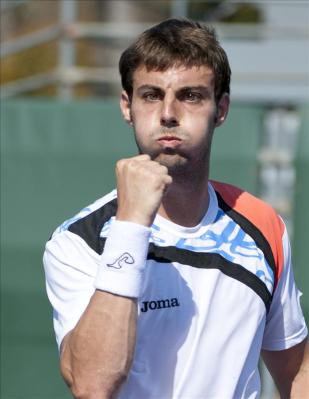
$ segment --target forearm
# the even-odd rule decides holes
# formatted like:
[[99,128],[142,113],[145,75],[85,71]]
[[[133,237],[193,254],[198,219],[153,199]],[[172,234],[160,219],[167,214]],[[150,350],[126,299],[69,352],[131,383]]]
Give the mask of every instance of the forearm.
[[96,291],[93,296],[85,312],[72,332],[65,337],[62,345],[61,356],[61,371],[75,398],[84,399],[109,399],[119,387],[128,374],[133,357],[135,343],[137,307],[136,300],[129,298],[115,295],[101,291]]
[[74,396],[80,399],[104,399],[111,398],[128,374],[133,358],[136,333],[137,307],[137,299],[141,294],[143,286],[149,242],[151,231],[150,227],[154,219],[162,198],[165,189],[172,179],[168,174],[168,169],[152,161],[148,155],[141,155],[133,159],[118,161],[117,166],[117,195],[118,206],[116,218],[111,224],[93,286],[97,289],[84,313],[75,328],[65,339],[63,343],[61,358],[61,371]]
[[309,359],[309,352],[308,341],[307,339],[291,348],[280,351],[262,351],[263,359],[273,378],[280,394],[280,399],[288,399],[292,398],[297,399],[307,399],[309,390],[308,385],[309,373],[308,375]]
[[294,399],[303,399],[308,398],[309,394],[309,341],[307,340],[301,365],[292,383],[291,392],[291,398]]

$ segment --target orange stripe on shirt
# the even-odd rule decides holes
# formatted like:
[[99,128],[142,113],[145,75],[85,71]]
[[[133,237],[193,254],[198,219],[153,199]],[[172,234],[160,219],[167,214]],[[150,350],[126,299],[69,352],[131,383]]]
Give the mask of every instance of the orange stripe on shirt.
[[283,268],[283,255],[282,238],[284,230],[284,225],[280,217],[276,213],[273,208],[261,200],[255,197],[249,193],[229,184],[214,181],[210,181],[215,189],[221,196],[226,203],[234,210],[250,221],[263,235],[270,245],[276,265],[276,276],[275,281],[278,282]]

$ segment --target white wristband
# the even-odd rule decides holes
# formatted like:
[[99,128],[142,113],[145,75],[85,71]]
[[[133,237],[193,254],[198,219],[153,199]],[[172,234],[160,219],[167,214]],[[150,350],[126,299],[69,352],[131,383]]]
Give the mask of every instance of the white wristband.
[[140,296],[144,280],[143,276],[146,264],[151,229],[145,226],[130,222],[114,220],[111,224],[110,228],[95,280],[94,284],[95,288],[123,296],[137,298]]

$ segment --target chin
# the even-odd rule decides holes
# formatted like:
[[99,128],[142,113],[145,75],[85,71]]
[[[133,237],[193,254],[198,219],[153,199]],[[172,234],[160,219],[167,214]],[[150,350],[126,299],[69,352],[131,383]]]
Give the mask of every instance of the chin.
[[154,158],[154,160],[162,165],[167,167],[169,171],[169,174],[175,174],[182,173],[187,169],[188,165],[188,159],[184,158],[184,157],[177,154],[170,155],[168,154],[162,154],[163,153],[160,154]]

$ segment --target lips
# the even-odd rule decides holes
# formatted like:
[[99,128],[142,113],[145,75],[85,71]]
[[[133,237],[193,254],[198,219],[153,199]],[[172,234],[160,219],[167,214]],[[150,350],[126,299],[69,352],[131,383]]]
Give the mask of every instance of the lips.
[[157,140],[160,141],[172,141],[177,140],[175,141],[180,141],[182,140],[178,137],[174,136],[164,136],[162,137],[161,137]]
[[161,137],[157,140],[161,145],[170,146],[174,146],[179,145],[182,141],[179,137],[175,136],[167,135]]

